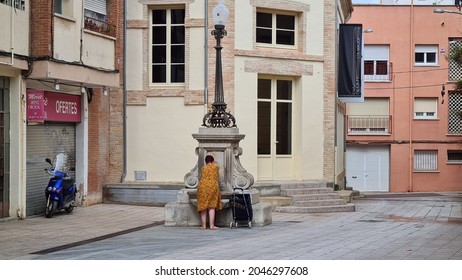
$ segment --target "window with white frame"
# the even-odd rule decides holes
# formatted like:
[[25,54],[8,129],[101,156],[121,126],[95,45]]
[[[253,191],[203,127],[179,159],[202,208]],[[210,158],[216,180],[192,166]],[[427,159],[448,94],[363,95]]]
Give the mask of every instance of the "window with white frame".
[[414,118],[417,119],[436,119],[437,117],[437,110],[438,98],[415,98],[414,101]]
[[365,81],[389,81],[390,79],[389,45],[365,45],[363,54],[364,56],[364,77]]
[[73,15],[73,0],[54,0],[53,5],[53,11],[56,15],[57,14],[67,17],[72,17]]
[[438,155],[438,151],[436,150],[415,150],[414,153],[414,171],[437,171],[438,169],[438,163],[437,159]]
[[447,153],[447,163],[456,164],[462,164],[462,150],[448,150]]
[[258,11],[256,17],[256,42],[260,44],[282,47],[295,47],[296,43],[296,16],[293,14],[289,14],[278,12]]
[[151,20],[152,24],[151,49],[151,83],[156,84],[175,84],[184,83],[185,79],[185,8],[172,8],[170,9],[155,9],[151,11],[152,15]]
[[434,66],[438,65],[438,46],[436,45],[416,45],[415,48],[415,65],[418,66]]

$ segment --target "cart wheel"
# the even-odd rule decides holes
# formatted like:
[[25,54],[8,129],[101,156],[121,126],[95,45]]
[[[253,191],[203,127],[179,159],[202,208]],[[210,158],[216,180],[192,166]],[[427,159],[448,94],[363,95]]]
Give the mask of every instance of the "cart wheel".
[[249,221],[248,224],[249,230],[251,227],[251,221]]
[[233,221],[231,221],[229,227],[232,228],[233,226]]
[[239,226],[237,220],[235,223],[235,227],[237,228]]

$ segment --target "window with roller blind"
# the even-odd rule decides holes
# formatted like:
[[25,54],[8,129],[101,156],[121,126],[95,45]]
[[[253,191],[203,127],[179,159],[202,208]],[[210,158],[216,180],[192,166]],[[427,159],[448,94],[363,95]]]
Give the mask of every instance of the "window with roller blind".
[[437,119],[437,109],[438,99],[436,98],[415,98],[414,101],[414,119]]

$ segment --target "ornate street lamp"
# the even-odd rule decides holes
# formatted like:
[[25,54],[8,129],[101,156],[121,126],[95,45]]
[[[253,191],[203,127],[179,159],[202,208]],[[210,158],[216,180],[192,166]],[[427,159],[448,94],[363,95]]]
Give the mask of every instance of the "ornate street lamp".
[[229,11],[224,4],[224,0],[219,0],[217,6],[212,11],[212,17],[215,29],[211,33],[215,38],[217,43],[215,47],[216,51],[216,62],[215,85],[215,97],[214,102],[212,105],[212,112],[207,113],[204,117],[202,126],[216,128],[225,127],[236,127],[236,122],[234,116],[226,110],[227,105],[224,100],[223,80],[222,73],[222,64],[221,53],[222,47],[220,43],[222,38],[228,34],[225,28],[228,19]]

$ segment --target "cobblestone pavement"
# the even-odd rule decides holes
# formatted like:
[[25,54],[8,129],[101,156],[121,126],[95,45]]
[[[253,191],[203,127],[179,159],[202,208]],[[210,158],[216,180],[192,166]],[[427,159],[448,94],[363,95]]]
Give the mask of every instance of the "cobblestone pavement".
[[354,201],[356,208],[355,212],[309,214],[273,213],[273,224],[263,227],[203,230],[197,227],[167,227],[163,226],[164,212],[162,207],[103,204],[75,209],[71,215],[59,213],[49,220],[41,216],[18,220],[0,220],[0,260],[18,259],[23,260],[33,259],[50,260],[65,259],[88,260],[138,260],[151,259],[173,260],[177,259],[188,260],[224,259],[243,260],[288,260],[292,259],[311,260],[462,260],[462,191],[449,193],[371,194]]

